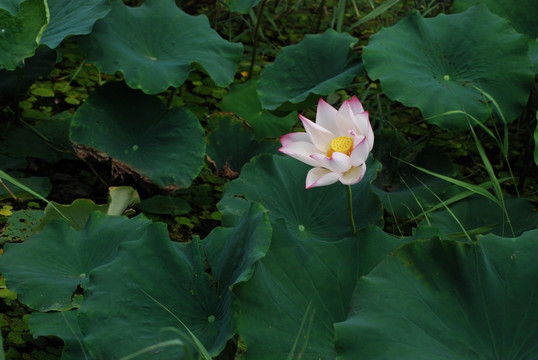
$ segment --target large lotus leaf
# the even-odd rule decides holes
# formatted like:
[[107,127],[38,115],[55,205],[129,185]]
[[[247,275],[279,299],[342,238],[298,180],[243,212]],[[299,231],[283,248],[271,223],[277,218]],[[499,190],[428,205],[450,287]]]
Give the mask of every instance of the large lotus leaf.
[[[302,239],[315,239],[331,241],[340,240],[350,235],[350,227],[348,213],[346,187],[339,183],[324,187],[305,189],[306,174],[311,167],[290,157],[275,155],[260,155],[244,166],[239,178],[226,185],[223,198],[219,204],[219,209],[228,216],[232,216],[237,213],[243,198],[261,203],[268,211],[271,222],[279,218],[284,219],[291,234]],[[380,165],[371,159],[367,163],[368,169],[362,181],[352,186],[354,219],[357,228],[382,224],[382,209],[376,195],[370,190],[370,183],[375,177]]]
[[[48,196],[52,190],[52,186],[49,177],[28,177],[26,178],[13,178],[21,184],[33,190],[44,197]],[[36,197],[32,194],[28,193],[26,190],[19,188],[16,184],[12,184],[8,179],[4,179],[4,183],[15,196],[20,199],[35,199]],[[0,186],[0,200],[11,198],[13,196],[2,186]]]
[[77,111],[71,123],[70,136],[72,141],[106,153],[109,157],[124,163],[132,169],[162,187],[173,185],[188,187],[202,168],[205,154],[205,142],[203,129],[194,115],[186,108],[173,108],[169,110],[158,99],[127,87],[122,82],[109,82],[95,91]]
[[91,359],[88,355],[81,340],[83,336],[78,324],[77,310],[73,309],[68,311],[50,312],[45,313],[37,312],[32,312],[29,322],[29,327],[34,338],[41,336],[56,336],[62,339],[64,343],[61,360],[68,360]]
[[13,16],[8,10],[0,9],[0,50],[0,69],[15,70],[18,64],[33,55],[39,43],[40,38],[49,20],[46,0],[27,0],[20,3],[19,11]]
[[[26,60],[22,69],[18,69],[14,71],[0,70],[0,94],[5,95],[14,96],[19,91],[23,93],[41,76],[47,76],[52,70],[56,62],[56,51],[45,47],[41,47],[36,50],[35,55]],[[19,71],[22,71],[22,81],[20,85],[20,89],[17,89],[18,83]]]
[[242,56],[242,45],[228,42],[221,38],[209,25],[208,19],[204,16],[192,16],[185,13],[175,5],[174,0],[147,0],[139,7],[129,8],[120,1],[113,2],[111,12],[103,19],[96,22],[91,34],[80,39],[79,45],[87,55],[87,61],[94,63],[107,73],[114,73],[120,70],[125,76],[125,80],[130,87],[141,90],[149,94],[156,94],[164,91],[170,86],[179,87],[188,76],[193,62],[197,62],[203,67],[218,86],[226,86],[232,82],[239,62]]
[[140,217],[129,219],[122,217],[108,216],[99,212],[94,212],[82,231],[77,231],[66,222],[62,220],[53,221],[38,234],[29,238],[23,243],[5,245],[4,254],[0,259],[0,270],[4,276],[10,289],[16,292],[20,301],[33,309],[41,311],[58,310],[65,310],[73,307],[72,297],[78,286],[85,288],[88,283],[89,274],[91,270],[109,262],[116,256],[118,246],[120,242],[140,239],[144,236],[151,236],[156,233],[155,225]]
[[229,2],[230,10],[234,12],[244,13],[248,13],[251,8],[255,6],[262,1],[260,0],[230,0]]
[[[483,122],[489,117],[494,106],[488,99],[490,95],[499,105],[506,121],[511,121],[518,115],[527,102],[530,89],[534,81],[534,73],[527,52],[527,38],[513,30],[504,19],[492,14],[484,6],[476,6],[460,14],[448,15],[442,14],[434,18],[424,19],[417,13],[412,14],[390,28],[384,29],[371,37],[368,45],[363,49],[363,62],[371,79],[379,79],[384,91],[391,99],[400,101],[405,105],[420,108],[424,117],[431,117],[455,110],[463,111]],[[467,116],[461,113],[431,118],[427,120],[446,129],[469,129]]]
[[257,139],[266,138],[266,137],[273,138],[279,137],[290,131],[291,127],[298,121],[297,112],[292,112],[285,116],[277,116],[267,110],[263,110],[256,89],[257,83],[254,79],[244,83],[233,86],[229,93],[223,97],[221,106],[222,110],[235,113],[249,124],[254,130]]
[[47,0],[50,14],[50,21],[41,39],[41,44],[44,44],[51,48],[56,48],[64,38],[70,35],[74,35],[89,34],[96,21],[106,16],[110,10],[110,5],[108,0],[85,0],[82,2],[76,2],[68,0]]
[[273,63],[267,65],[261,74],[257,89],[260,100],[264,109],[274,110],[286,103],[297,104],[307,100],[310,94],[328,95],[350,84],[353,79],[361,73],[362,65],[359,58],[350,46],[358,41],[347,33],[338,33],[330,29],[319,35],[306,35],[300,43],[283,48],[278,54]]
[[491,12],[509,20],[514,29],[521,33],[527,34],[534,38],[538,37],[538,23],[536,20],[536,14],[538,7],[538,0],[518,0],[517,5],[511,0],[455,0],[452,9],[455,12],[463,11],[472,6],[479,4],[485,4]]
[[19,7],[21,3],[25,1],[26,0],[3,0],[1,1],[0,2],[0,10],[6,10],[12,15],[16,15],[19,10]]
[[[198,338],[211,355],[217,355],[235,333],[238,317],[238,304],[232,297],[231,289],[236,284],[250,278],[254,265],[268,250],[271,237],[271,227],[263,209],[254,203],[241,222],[234,228],[215,228],[203,242],[195,238],[190,243],[173,243],[165,236],[147,236],[138,241],[122,244],[117,260],[92,272],[91,283],[79,314],[79,324],[86,335],[85,343],[96,358],[119,358],[150,346],[157,346],[154,352],[145,354],[145,359],[183,359],[183,351],[175,347],[158,347],[159,343],[178,338],[189,341],[190,337],[181,322]],[[187,337],[183,337],[169,329],[174,328]]]
[[[372,188],[379,197],[385,209],[396,217],[406,219],[414,217],[440,203],[439,198],[443,199],[443,193],[451,186],[448,182],[427,174],[394,158],[394,154],[402,154],[397,140],[393,136],[381,138],[377,137],[376,156],[383,164],[383,169],[373,184]],[[427,147],[411,158],[406,158],[412,164],[449,177],[453,175],[454,171],[449,157],[437,147]]]
[[538,221],[538,214],[534,212],[531,204],[528,199],[522,198],[514,198],[505,194],[504,204],[510,220],[509,222],[503,209],[490,201],[490,200],[480,196],[474,196],[458,202],[448,207],[450,211],[444,209],[433,213],[428,216],[429,225],[439,229],[448,236],[455,238],[463,238],[465,235],[462,226],[468,234],[492,233],[501,236],[518,236],[523,232],[535,228]]
[[[69,140],[68,136],[71,117],[70,113],[64,112],[53,117],[39,120],[33,124],[33,128],[16,126],[10,126],[6,123],[0,123],[0,140],[3,144],[0,148],[0,154],[5,154],[10,157],[19,158],[36,157],[51,162],[55,162],[64,159],[74,158],[72,151],[72,145]],[[36,134],[37,131],[40,135]]]
[[209,133],[207,137],[207,154],[216,165],[217,169],[221,170],[226,166],[231,170],[237,173],[241,170],[242,166],[254,156],[260,153],[276,153],[279,146],[275,141],[262,140],[260,141],[256,140],[251,129],[247,127],[242,120],[230,115],[229,114],[212,116],[207,120]]
[[338,359],[412,359],[417,360],[494,359],[511,360],[534,359],[538,351],[538,311],[538,268],[535,263],[538,256],[538,230],[532,230],[517,238],[505,238],[492,235],[485,236],[473,244],[443,240],[418,241],[410,243],[395,250],[365,277],[360,280],[354,295],[351,313],[347,320],[335,325]]
[[333,322],[343,321],[347,316],[352,294],[359,277],[367,273],[392,249],[406,242],[390,236],[378,228],[369,227],[357,232],[356,236],[333,242],[328,242],[315,239],[298,238],[289,231],[282,220],[273,222],[273,236],[270,250],[264,258],[257,264],[255,273],[251,280],[237,287],[236,293],[241,302],[241,319],[239,330],[241,337],[245,339],[247,347],[244,359],[255,359],[274,360],[302,358],[309,359],[335,359]]

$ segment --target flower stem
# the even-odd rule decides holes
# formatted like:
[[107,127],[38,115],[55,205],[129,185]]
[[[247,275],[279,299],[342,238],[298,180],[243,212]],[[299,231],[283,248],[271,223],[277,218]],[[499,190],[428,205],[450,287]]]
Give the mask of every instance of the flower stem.
[[351,234],[354,235],[356,234],[356,229],[353,215],[352,202],[352,190],[350,185],[346,185],[348,204],[348,213],[350,222],[351,230]]

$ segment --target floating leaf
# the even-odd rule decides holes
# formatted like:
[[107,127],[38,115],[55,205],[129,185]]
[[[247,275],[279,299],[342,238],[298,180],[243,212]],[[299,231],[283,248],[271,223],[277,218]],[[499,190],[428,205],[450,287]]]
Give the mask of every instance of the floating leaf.
[[235,333],[238,317],[238,305],[230,290],[238,283],[248,280],[252,274],[255,264],[267,251],[271,236],[271,228],[262,208],[254,204],[235,228],[215,228],[203,242],[196,238],[190,243],[174,243],[169,240],[164,225],[159,233],[141,236],[139,241],[123,243],[116,261],[93,271],[91,275],[91,285],[86,294],[83,306],[79,311],[79,324],[86,335],[85,342],[95,358],[120,358],[150,346],[156,346],[156,354],[146,354],[145,359],[184,359],[184,354],[181,348],[159,346],[159,344],[173,339],[192,340],[183,324],[198,338],[212,356],[216,356]]
[[83,231],[77,231],[66,222],[62,220],[57,220],[50,223],[38,234],[29,238],[23,243],[5,245],[3,255],[0,259],[0,270],[6,279],[9,288],[17,293],[20,301],[33,309],[41,311],[58,310],[66,310],[73,307],[72,300],[73,294],[79,286],[83,288],[87,286],[90,270],[105,264],[115,258],[119,242],[136,240],[162,230],[157,226],[140,217],[129,219],[122,217],[108,216],[99,212],[94,212],[88,221]]
[[538,306],[538,269],[535,264],[538,256],[538,230],[532,230],[515,239],[488,235],[473,244],[451,241],[430,240],[412,242],[393,251],[371,272],[359,281],[352,303],[352,309],[346,321],[335,324],[338,359],[413,359],[418,360],[447,359],[498,359],[509,360],[532,359],[538,351],[538,327],[538,314],[535,310]]
[[[306,174],[311,167],[292,158],[276,155],[260,155],[243,167],[240,177],[225,186],[223,198],[219,204],[219,209],[229,216],[237,215],[241,206],[242,198],[261,203],[268,210],[271,221],[280,218],[284,219],[291,234],[302,239],[314,239],[332,241],[340,240],[350,235],[350,227],[348,214],[346,188],[339,183],[329,186],[309,189],[305,189]],[[370,182],[374,179],[380,164],[371,159],[367,163],[367,171],[361,182],[352,186],[355,220],[357,228],[375,224],[381,225],[382,210],[376,195],[370,190]]]
[[227,42],[211,29],[205,16],[190,16],[177,7],[173,0],[146,0],[140,7],[129,8],[120,1],[112,2],[112,10],[105,18],[96,22],[91,34],[80,39],[79,44],[87,56],[87,61],[94,63],[107,73],[112,74],[120,70],[125,76],[125,80],[131,88],[139,89],[149,94],[161,93],[171,86],[178,87],[184,82],[190,72],[192,63],[197,62],[203,67],[218,86],[226,86],[232,82],[239,62],[242,56],[242,45]]
[[418,13],[413,13],[390,28],[383,29],[371,37],[368,45],[363,49],[363,60],[369,76],[373,79],[379,79],[384,91],[391,99],[399,101],[405,105],[419,108],[428,121],[443,128],[461,130],[468,129],[470,119],[462,113],[429,118],[455,110],[463,111],[481,121],[485,121],[494,109],[484,93],[492,97],[499,105],[507,122],[513,120],[526,104],[534,79],[534,72],[527,53],[527,38],[517,33],[501,18],[492,14],[483,6],[476,6],[460,14],[450,15],[442,14],[434,18],[423,19]]
[[38,226],[40,220],[43,216],[43,210],[38,210],[29,209],[25,210],[14,211],[12,216],[9,217],[1,232],[0,243],[7,242],[22,242],[31,235],[33,230]]
[[146,95],[139,91],[130,89],[120,82],[109,82],[92,93],[84,104],[79,107],[71,123],[70,137],[72,141],[105,153],[112,158],[126,164],[131,169],[162,187],[173,185],[187,188],[202,168],[205,155],[205,142],[203,129],[194,115],[186,108],[173,108],[169,110],[157,98]]
[[330,29],[319,35],[305,35],[304,39],[298,44],[285,47],[279,52],[273,63],[267,65],[262,72],[258,84],[257,90],[263,109],[274,110],[287,103],[299,104],[307,100],[309,96],[318,95],[328,95],[350,84],[353,79],[361,73],[362,65],[359,58],[350,46],[358,41],[347,33],[338,33]]
[[50,22],[45,30],[41,39],[41,44],[45,44],[52,49],[56,48],[64,38],[70,35],[76,35],[89,34],[96,21],[106,16],[110,10],[110,5],[108,0],[86,0],[81,3],[68,0],[48,0],[50,16]]
[[49,21],[46,0],[27,0],[20,3],[18,10],[14,16],[9,11],[17,10],[11,5],[14,5],[13,1],[7,4],[2,5],[9,10],[5,10],[0,8],[0,47],[2,50],[0,53],[0,69],[15,70],[18,64],[34,54],[42,34]]

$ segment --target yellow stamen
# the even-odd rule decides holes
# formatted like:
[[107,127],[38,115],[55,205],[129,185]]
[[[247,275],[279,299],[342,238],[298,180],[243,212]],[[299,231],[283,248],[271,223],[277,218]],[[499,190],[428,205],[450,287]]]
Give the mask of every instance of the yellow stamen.
[[343,153],[349,156],[350,156],[351,153],[353,149],[353,141],[349,137],[341,136],[332,140],[330,147],[330,148],[327,152],[327,157],[331,158],[334,152],[338,152]]

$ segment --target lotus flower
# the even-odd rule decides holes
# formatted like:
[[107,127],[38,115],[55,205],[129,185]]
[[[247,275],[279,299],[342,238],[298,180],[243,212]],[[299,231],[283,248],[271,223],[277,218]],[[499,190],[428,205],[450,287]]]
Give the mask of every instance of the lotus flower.
[[303,116],[299,115],[306,132],[289,133],[281,137],[282,146],[279,151],[314,167],[308,173],[306,179],[306,188],[330,185],[339,181],[343,184],[350,185],[359,182],[364,176],[366,169],[366,160],[374,144],[374,135],[370,124],[368,112],[365,111],[357,97],[353,96],[350,100],[344,101],[341,107],[337,110],[323,100],[319,100],[315,123]]

